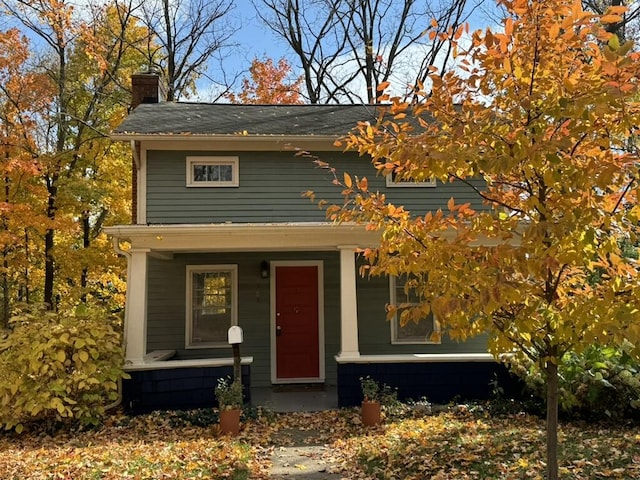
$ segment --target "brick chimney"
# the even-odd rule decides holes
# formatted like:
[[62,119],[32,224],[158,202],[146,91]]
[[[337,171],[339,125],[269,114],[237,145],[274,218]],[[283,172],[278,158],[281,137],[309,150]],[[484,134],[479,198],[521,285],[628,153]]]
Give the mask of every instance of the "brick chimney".
[[148,72],[146,73],[139,73],[131,75],[132,96],[131,109],[133,109],[142,103],[159,103],[162,99],[162,92],[160,86],[159,75],[156,73]]

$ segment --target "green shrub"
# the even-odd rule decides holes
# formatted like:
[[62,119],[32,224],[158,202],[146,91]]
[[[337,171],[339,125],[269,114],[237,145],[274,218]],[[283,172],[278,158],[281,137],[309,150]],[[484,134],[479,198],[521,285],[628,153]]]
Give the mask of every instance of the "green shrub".
[[[591,346],[581,353],[568,352],[559,368],[559,403],[563,412],[588,417],[624,418],[640,414],[640,364],[629,355],[632,345],[626,344],[617,349],[611,347]],[[531,362],[520,362],[511,364],[512,371],[522,378],[532,393],[544,399],[546,394],[544,379],[538,367]]]
[[0,425],[6,429],[14,429],[19,433],[27,422],[58,422],[66,420],[76,420],[85,425],[97,425],[105,412],[105,406],[118,398],[118,381],[126,376],[122,369],[124,358],[120,331],[120,321],[100,311],[78,306],[77,311],[61,313],[47,312],[41,306],[31,306],[11,319],[11,328],[0,340]]

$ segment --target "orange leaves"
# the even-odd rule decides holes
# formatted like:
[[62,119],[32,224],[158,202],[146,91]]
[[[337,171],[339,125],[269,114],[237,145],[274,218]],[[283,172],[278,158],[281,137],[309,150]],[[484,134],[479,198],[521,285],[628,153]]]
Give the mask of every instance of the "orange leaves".
[[352,186],[352,181],[350,175],[346,172],[345,171],[343,175],[344,181],[344,183],[347,188],[351,188]]
[[281,58],[276,64],[269,58],[262,60],[255,58],[252,62],[250,69],[250,78],[244,78],[242,82],[242,93],[236,94],[231,93],[225,96],[233,103],[254,104],[299,104],[303,102],[300,94],[300,89],[302,85],[302,76],[290,80],[291,67],[285,58]]
[[385,91],[384,90],[390,86],[390,82],[388,81],[386,81],[381,83],[376,87],[377,92],[381,93]]

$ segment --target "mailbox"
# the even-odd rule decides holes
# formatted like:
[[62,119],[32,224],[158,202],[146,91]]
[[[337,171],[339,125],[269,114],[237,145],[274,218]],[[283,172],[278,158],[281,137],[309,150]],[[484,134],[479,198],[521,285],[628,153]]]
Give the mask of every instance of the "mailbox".
[[243,331],[241,327],[237,326],[231,326],[228,331],[228,343],[232,345],[237,344],[241,344],[243,341]]

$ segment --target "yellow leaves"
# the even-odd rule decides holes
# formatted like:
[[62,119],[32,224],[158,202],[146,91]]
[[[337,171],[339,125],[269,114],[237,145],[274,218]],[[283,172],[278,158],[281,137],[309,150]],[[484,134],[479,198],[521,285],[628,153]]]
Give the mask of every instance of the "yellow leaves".
[[80,350],[77,354],[81,362],[87,362],[89,359],[89,354],[84,350]]
[[503,60],[503,67],[506,73],[510,75],[511,73],[512,75],[512,71],[510,59],[507,57],[506,56]]

